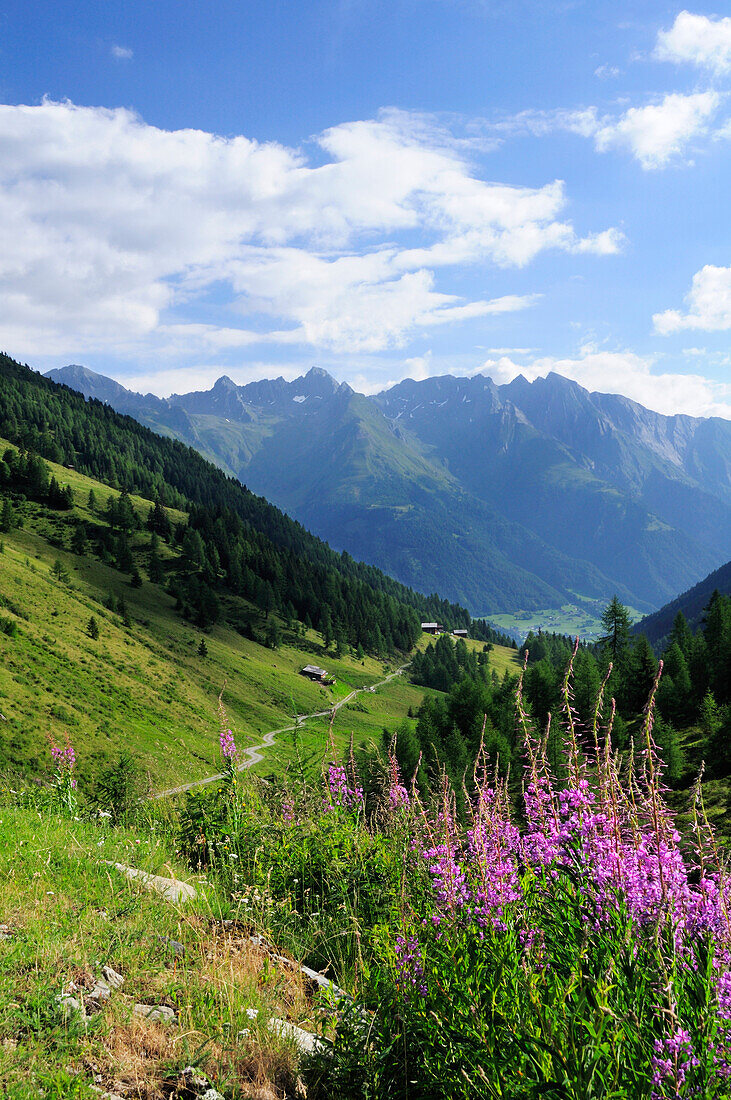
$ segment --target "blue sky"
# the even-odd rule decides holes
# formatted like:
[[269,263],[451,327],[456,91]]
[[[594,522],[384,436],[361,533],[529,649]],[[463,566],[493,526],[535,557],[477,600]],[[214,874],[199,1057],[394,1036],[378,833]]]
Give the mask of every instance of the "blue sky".
[[483,371],[500,381],[558,370],[592,389],[623,393],[661,411],[731,416],[731,258],[728,209],[731,159],[731,19],[711,9],[646,2],[625,3],[463,0],[313,0],[307,3],[140,0],[5,4],[0,13],[0,224],[4,245],[0,274],[0,347],[41,369],[79,361],[136,389],[164,394],[210,385],[222,372],[241,382],[278,373],[291,378],[316,363],[368,393],[408,376]]

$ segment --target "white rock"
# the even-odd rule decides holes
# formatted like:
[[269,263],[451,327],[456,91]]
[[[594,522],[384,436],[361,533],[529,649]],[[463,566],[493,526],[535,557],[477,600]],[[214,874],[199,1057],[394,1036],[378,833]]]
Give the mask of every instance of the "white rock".
[[123,976],[116,972],[109,966],[104,965],[102,971],[104,978],[111,988],[118,989],[122,986],[124,980]]
[[271,1018],[268,1024],[269,1029],[281,1037],[293,1040],[298,1048],[303,1053],[312,1053],[322,1045],[318,1036],[299,1027],[287,1021],[276,1018]]
[[202,1100],[225,1100],[224,1096],[214,1088],[210,1088],[202,1095]]
[[111,994],[111,988],[109,984],[102,979],[98,979],[93,989],[89,992],[88,997],[92,999],[100,1001],[109,999]]
[[78,1015],[83,1019],[85,1018],[85,1012],[83,1004],[70,993],[58,995],[55,999],[62,1009],[65,1017],[68,1018]]
[[135,1004],[133,1011],[135,1015],[143,1018],[151,1022],[160,1021],[176,1021],[176,1016],[174,1010],[167,1006],[153,1006],[141,1004]]
[[107,864],[114,867],[129,879],[141,881],[145,887],[158,893],[171,902],[175,904],[190,900],[197,896],[195,888],[189,884],[178,880],[150,874],[139,869],[121,863],[104,860]]

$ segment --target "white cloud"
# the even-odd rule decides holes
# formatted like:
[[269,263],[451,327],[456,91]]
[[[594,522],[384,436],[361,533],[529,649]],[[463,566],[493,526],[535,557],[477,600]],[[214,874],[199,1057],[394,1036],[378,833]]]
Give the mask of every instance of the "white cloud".
[[613,147],[627,148],[636,158],[644,169],[657,169],[665,166],[673,159],[684,154],[691,140],[707,133],[709,122],[719,106],[720,98],[715,92],[704,92],[688,95],[674,93],[666,95],[660,103],[630,108],[615,122],[603,121],[594,134],[596,149],[601,152]]
[[222,375],[228,375],[238,386],[264,378],[284,377],[289,382],[304,372],[299,367],[258,360],[243,367],[234,367],[224,364],[211,364],[181,367],[172,367],[136,373],[114,372],[114,379],[133,392],[152,393],[160,397],[167,397],[174,393],[182,394],[211,388]]
[[[507,133],[543,136],[562,130],[593,140],[598,153],[614,148],[625,149],[635,157],[644,169],[658,169],[685,155],[693,140],[709,135],[711,121],[722,102],[722,96],[712,90],[686,95],[672,92],[658,102],[639,107],[631,107],[620,115],[600,114],[595,106],[578,109],[559,109],[548,111],[525,111],[499,124],[497,128]],[[611,240],[613,252],[621,241],[616,230],[609,230],[593,238]]]
[[731,385],[714,382],[699,375],[675,373],[652,373],[653,360],[628,351],[612,352],[601,350],[592,345],[586,345],[575,358],[541,357],[526,363],[516,363],[508,357],[487,360],[481,370],[499,384],[508,382],[520,374],[532,381],[553,371],[575,381],[591,391],[622,394],[655,411],[669,415],[681,412],[688,415],[731,417]]
[[[186,309],[195,304],[197,328],[189,328],[187,336],[210,347],[241,347],[261,341],[301,342],[344,350],[398,347],[415,330],[526,307],[533,300],[525,295],[470,302],[437,286],[436,270],[467,263],[521,267],[549,248],[602,255],[617,249],[621,237],[612,229],[580,237],[562,215],[567,199],[560,180],[532,188],[481,180],[447,132],[423,117],[392,111],[377,119],[341,124],[316,137],[312,162],[299,150],[240,137],[223,138],[200,130],[165,131],[147,124],[131,112],[44,101],[40,106],[0,106],[0,345],[21,356],[77,354],[106,349],[125,354],[179,347]],[[244,314],[276,318],[271,327],[219,325],[204,311],[212,293]]]
[[619,77],[621,70],[617,67],[606,64],[602,64],[594,70],[594,75],[600,79],[613,79]]
[[682,11],[676,18],[670,30],[659,32],[654,53],[655,59],[679,63],[690,63],[719,75],[731,72],[731,17],[717,19]]
[[130,48],[118,45],[113,45],[110,52],[113,57],[118,60],[130,60],[133,56],[133,52]]
[[668,334],[685,329],[698,329],[706,331],[722,331],[731,329],[731,267],[722,267],[707,265],[694,274],[691,290],[686,297],[689,309],[685,314],[672,309],[653,315],[655,329],[662,334]]

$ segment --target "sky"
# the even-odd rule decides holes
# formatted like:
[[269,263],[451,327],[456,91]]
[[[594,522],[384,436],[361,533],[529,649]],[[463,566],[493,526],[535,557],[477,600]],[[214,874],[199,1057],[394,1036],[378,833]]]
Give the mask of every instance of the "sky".
[[0,13],[0,348],[39,370],[79,362],[134,389],[163,395],[208,387],[224,372],[240,384],[260,377],[294,378],[316,364],[368,394],[408,377],[485,373],[500,382],[557,371],[592,390],[618,392],[662,413],[731,417],[731,18],[714,9],[639,0],[154,0],[37,0],[32,4],[10,0]]

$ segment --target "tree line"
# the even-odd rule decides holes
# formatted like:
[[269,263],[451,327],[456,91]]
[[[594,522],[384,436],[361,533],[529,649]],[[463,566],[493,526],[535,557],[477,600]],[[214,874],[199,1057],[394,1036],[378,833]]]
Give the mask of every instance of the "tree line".
[[[438,794],[442,775],[446,773],[462,804],[465,783],[469,789],[472,768],[481,742],[501,771],[512,769],[513,784],[520,784],[522,747],[515,733],[515,678],[505,674],[501,680],[490,666],[488,645],[481,653],[444,634],[415,656],[411,669],[414,682],[441,693],[426,696],[416,714],[416,723],[405,721],[396,732],[396,755],[403,775],[410,780],[415,774],[423,796]],[[731,774],[731,598],[715,591],[706,607],[700,627],[693,632],[680,611],[662,653],[663,671],[658,692],[654,736],[666,763],[666,779],[676,787],[690,781],[703,760],[712,778]],[[631,635],[629,612],[615,596],[601,618],[606,632],[597,643],[579,645],[573,660],[572,710],[590,751],[590,731],[597,695],[611,663],[611,672],[607,682],[605,716],[611,697],[616,703],[612,742],[621,750],[629,749],[658,670],[658,657],[643,635]],[[538,735],[547,733],[549,762],[557,775],[561,774],[563,756],[561,740],[562,688],[565,671],[574,649],[574,641],[564,635],[530,632],[520,652],[528,654],[524,683],[523,702]],[[679,732],[693,729],[691,758],[685,757]],[[383,750],[389,747],[393,734],[384,730]]]

